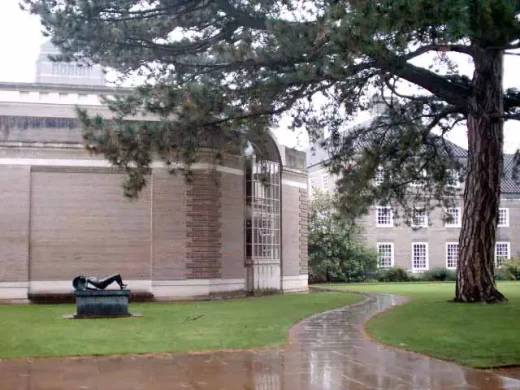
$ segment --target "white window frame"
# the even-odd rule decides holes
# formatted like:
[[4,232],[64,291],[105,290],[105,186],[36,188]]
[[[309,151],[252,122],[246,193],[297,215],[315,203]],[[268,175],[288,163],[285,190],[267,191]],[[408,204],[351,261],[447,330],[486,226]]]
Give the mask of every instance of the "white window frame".
[[[429,269],[429,252],[428,243],[426,242],[413,242],[411,246],[411,259],[412,271],[414,272],[418,272],[425,271]],[[424,245],[425,249],[425,268],[416,268],[414,265],[414,247],[420,245]]]
[[453,269],[453,270],[457,268],[457,266],[453,267],[449,266],[448,258],[449,256],[449,248],[451,245],[455,245],[457,246],[456,264],[458,264],[459,252],[459,242],[447,242],[446,245],[446,256],[445,261],[447,270],[448,269]]
[[316,174],[309,174],[309,188],[312,195],[316,194],[317,192],[322,190],[320,183],[322,183],[320,179],[322,179]]
[[453,223],[447,220],[445,222],[445,227],[450,228],[459,228],[461,227],[462,217],[462,208],[460,207],[451,207],[453,208],[449,208],[445,209],[445,213],[448,214],[449,214],[449,210],[457,210],[458,212],[458,221],[455,222],[457,223]]
[[507,248],[507,256],[505,259],[501,260],[501,263],[510,259],[511,257],[511,251],[510,242],[508,241],[497,241],[495,245],[495,266],[496,268],[500,268],[502,264],[498,264],[497,257],[497,250],[499,245],[503,245],[505,244]]
[[329,191],[330,187],[330,175],[326,172],[325,172],[321,175],[322,187],[324,191]]
[[[510,221],[509,214],[509,208],[499,208],[499,212],[498,227],[509,227],[509,219]],[[501,211],[505,211],[505,224],[500,224],[500,213]]]
[[[416,188],[422,187],[424,186],[424,182],[418,181],[414,181],[410,183],[410,186]],[[420,174],[421,178],[420,181],[421,179],[425,179],[427,178],[427,174],[426,170],[422,170]]]
[[[378,268],[390,268],[394,266],[395,262],[395,258],[394,243],[392,242],[377,242],[378,261],[377,264]],[[380,246],[382,246],[383,245],[389,245],[391,250],[391,264],[388,266],[382,266],[380,265],[379,250]]]
[[[390,227],[394,227],[393,211],[391,207],[389,206],[376,206],[376,211],[375,215],[376,219],[376,226],[379,227],[384,227],[388,228]],[[388,224],[381,224],[379,221],[379,210],[381,209],[389,209],[390,211],[390,223]]]
[[377,186],[383,184],[384,180],[384,172],[383,168],[379,167],[380,168],[377,168],[374,179],[374,184]]
[[448,187],[457,189],[461,187],[460,178],[460,174],[457,170],[453,169],[449,169],[451,170],[448,170],[448,174],[451,179],[454,182],[452,183],[446,183],[447,188]]
[[[426,210],[427,209],[423,209],[417,208],[415,209],[414,209],[412,217],[412,227],[422,227],[420,228],[428,227],[428,214]],[[424,223],[422,224],[415,224],[414,217],[416,211],[419,211],[417,210],[424,212]]]

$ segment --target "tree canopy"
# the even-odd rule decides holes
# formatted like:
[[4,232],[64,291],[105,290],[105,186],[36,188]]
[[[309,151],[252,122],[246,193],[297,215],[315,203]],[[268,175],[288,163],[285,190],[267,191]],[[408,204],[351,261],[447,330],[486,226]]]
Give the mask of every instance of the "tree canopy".
[[318,191],[310,203],[309,212],[309,245],[308,249],[309,259],[309,278],[311,282],[363,282],[375,277],[378,255],[376,251],[367,249],[360,240],[361,227],[353,223],[337,212],[335,205],[336,201],[335,196]]
[[[495,236],[504,120],[520,119],[520,92],[515,89],[502,90],[503,56],[520,47],[520,2],[516,0],[322,0],[315,1],[278,0],[21,0],[24,7],[41,16],[44,30],[62,51],[62,59],[101,64],[118,71],[122,78],[139,76],[145,81],[133,94],[112,104],[115,113],[121,118],[139,110],[161,115],[163,122],[153,128],[139,123],[109,122],[82,117],[87,141],[94,151],[102,153],[129,173],[128,193],[135,194],[144,184],[152,150],[168,161],[173,158],[193,159],[204,138],[201,132],[210,129],[220,145],[228,145],[228,141],[255,137],[260,139],[283,112],[291,115],[293,128],[305,128],[314,138],[326,128],[332,135],[327,143],[332,155],[330,169],[341,175],[339,188],[343,205],[349,205],[354,198],[362,211],[375,201],[404,204],[447,199],[451,194],[446,192],[447,168],[461,169],[442,139],[456,124],[467,121],[469,141],[467,182],[478,187],[473,194],[465,194],[465,220],[476,224],[464,226],[462,236],[470,240],[469,230],[474,237],[488,235],[488,239],[467,241],[461,249],[461,256],[467,260],[482,253],[492,280],[492,246]],[[375,90],[388,100],[386,114],[365,128],[341,135],[355,112],[365,107]],[[452,53],[468,57],[476,66],[472,79],[459,73]],[[472,287],[477,300],[493,301],[493,291],[479,284]],[[411,182],[423,180],[427,190],[413,195],[403,189]],[[376,188],[371,183],[381,166],[392,177]],[[403,82],[416,86],[413,93],[403,93]],[[491,212],[485,214],[475,207],[484,201]],[[420,66],[419,58],[431,58],[430,66]],[[361,139],[365,142],[357,151],[353,144]]]
[[[118,114],[127,115],[138,110],[148,111],[169,119],[152,137],[160,137],[153,146],[164,156],[183,150],[182,157],[191,157],[203,127],[213,127],[212,131],[227,134],[246,129],[260,133],[277,119],[276,115],[291,110],[294,128],[304,127],[314,135],[325,128],[335,135],[348,124],[348,117],[367,105],[367,94],[377,89],[396,98],[390,101],[392,118],[384,124],[394,130],[390,137],[377,136],[377,148],[367,147],[362,159],[357,159],[363,179],[374,176],[376,168],[390,155],[397,155],[392,164],[406,169],[388,169],[402,173],[392,182],[406,182],[419,178],[422,164],[435,170],[448,164],[435,154],[439,148],[431,138],[433,127],[447,133],[453,124],[465,118],[472,89],[470,78],[458,75],[455,64],[446,53],[454,52],[472,56],[472,42],[477,40],[505,51],[517,48],[520,29],[517,17],[520,8],[518,1],[498,0],[477,1],[457,0],[433,2],[426,0],[339,1],[241,0],[59,0],[22,0],[23,5],[41,16],[45,31],[62,51],[63,59],[103,65],[118,71],[121,77],[141,76],[146,83],[134,95],[112,106]],[[335,162],[333,169],[346,175],[346,182],[351,183],[350,171],[344,169],[344,159],[352,160],[351,136],[345,142],[333,137]],[[510,90],[504,96],[505,115],[509,118],[519,117],[520,98],[518,91]],[[438,71],[414,65],[413,60],[427,53],[435,53]],[[402,80],[415,84],[420,90],[411,96],[399,95],[399,84]],[[146,126],[127,126],[125,131],[134,141],[140,133],[150,134]],[[325,97],[324,107],[312,103],[317,93]],[[105,152],[101,139],[91,139],[100,151]],[[102,123],[87,123],[95,131],[103,128]],[[395,190],[384,195],[390,200],[400,193]],[[146,143],[130,147],[147,149],[153,145]],[[130,142],[127,138],[118,140],[118,145]],[[432,176],[442,182],[443,175],[439,173]],[[189,141],[179,145],[178,136]],[[139,168],[146,162],[136,159]],[[433,147],[421,147],[433,143]]]

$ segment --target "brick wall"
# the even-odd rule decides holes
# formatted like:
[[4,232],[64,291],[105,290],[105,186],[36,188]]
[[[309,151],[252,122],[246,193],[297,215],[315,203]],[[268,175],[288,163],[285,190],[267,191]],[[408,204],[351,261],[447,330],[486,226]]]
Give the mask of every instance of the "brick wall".
[[245,235],[244,228],[245,214],[244,176],[222,173],[221,188],[222,195],[221,200],[221,218],[222,228],[221,265],[222,263],[221,274],[222,278],[245,278],[244,261]]
[[20,282],[28,280],[28,263],[29,215],[30,167],[16,167],[2,166],[0,169],[0,282]]
[[193,171],[193,181],[188,185],[187,194],[187,248],[187,279],[221,278],[221,273],[222,240],[221,229],[222,203],[220,186],[221,180],[221,174],[217,172],[211,172]]
[[153,173],[152,194],[152,280],[177,280],[186,278],[186,257],[187,253],[186,238],[187,234],[186,223],[187,201],[186,195],[187,186],[182,175],[172,175],[163,169],[154,169]]
[[122,175],[93,172],[56,172],[32,171],[30,272],[31,280],[39,281],[68,280],[79,274],[102,277],[114,273],[121,273],[125,279],[150,279],[150,217],[150,187],[145,188],[136,202],[123,198],[121,184]]

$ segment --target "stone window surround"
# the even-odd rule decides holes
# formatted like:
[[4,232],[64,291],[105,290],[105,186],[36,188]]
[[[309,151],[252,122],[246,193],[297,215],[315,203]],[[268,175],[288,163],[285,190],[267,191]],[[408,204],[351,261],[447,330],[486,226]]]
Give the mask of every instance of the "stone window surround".
[[390,264],[388,265],[383,265],[381,264],[381,260],[378,255],[378,268],[386,268],[393,267],[395,264],[395,258],[394,243],[392,242],[377,242],[377,249],[378,253],[381,253],[381,249],[385,247],[390,250],[390,256],[387,255],[389,254],[384,254],[382,257],[384,256],[386,258],[390,257]]
[[[412,250],[411,252],[412,256],[411,260],[412,264],[412,269],[414,272],[418,272],[426,270],[430,269],[429,268],[428,243],[426,242],[414,242],[410,245],[412,246]],[[424,260],[418,256],[422,254],[418,252],[416,257],[416,251],[415,253],[416,248],[420,248],[423,247],[424,249]],[[424,267],[416,267],[415,264],[416,260],[417,262],[422,261],[420,262],[424,261]]]

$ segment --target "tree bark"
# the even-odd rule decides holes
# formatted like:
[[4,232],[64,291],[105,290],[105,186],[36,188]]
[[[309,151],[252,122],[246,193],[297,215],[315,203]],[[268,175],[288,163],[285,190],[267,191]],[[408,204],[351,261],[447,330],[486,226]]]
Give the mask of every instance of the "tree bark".
[[496,233],[497,229],[500,194],[500,179],[502,166],[503,138],[503,97],[502,86],[503,64],[503,52],[476,43],[472,44],[475,67],[473,78],[473,92],[469,100],[467,125],[468,129],[468,151],[467,174],[464,193],[464,208],[459,243],[459,261],[458,265],[455,302],[483,302],[492,303],[506,301],[505,297],[497,290],[494,279]]

